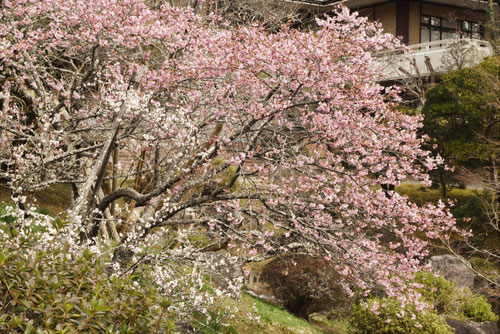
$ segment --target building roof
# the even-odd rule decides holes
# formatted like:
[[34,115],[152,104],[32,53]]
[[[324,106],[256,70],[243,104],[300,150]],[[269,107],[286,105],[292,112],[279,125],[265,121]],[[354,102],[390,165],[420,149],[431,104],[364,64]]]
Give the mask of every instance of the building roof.
[[[358,8],[373,5],[380,3],[388,2],[388,0],[299,0],[293,2],[301,2],[314,5],[323,6],[327,6],[338,3],[344,3],[347,7],[352,8]],[[488,7],[488,0],[424,0],[424,2],[436,3],[437,4],[449,5],[457,7],[462,7],[471,9],[475,9],[486,10]],[[498,7],[500,0],[494,0],[495,5]]]

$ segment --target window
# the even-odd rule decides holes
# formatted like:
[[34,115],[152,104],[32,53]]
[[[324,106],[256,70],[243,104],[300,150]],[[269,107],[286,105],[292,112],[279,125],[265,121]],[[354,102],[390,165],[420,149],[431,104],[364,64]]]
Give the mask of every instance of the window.
[[467,38],[474,38],[479,39],[483,37],[484,36],[484,32],[483,28],[479,23],[470,21],[459,21],[460,25],[460,30],[462,35]]
[[484,29],[479,23],[465,20],[457,20],[435,16],[423,15],[421,17],[421,25],[420,35],[421,43],[452,38],[475,38],[480,39],[484,37]]

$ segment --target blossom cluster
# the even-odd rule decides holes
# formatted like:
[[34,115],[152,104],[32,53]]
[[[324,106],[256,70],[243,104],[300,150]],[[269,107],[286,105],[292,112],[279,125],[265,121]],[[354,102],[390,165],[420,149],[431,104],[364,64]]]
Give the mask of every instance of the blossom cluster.
[[[422,118],[399,113],[397,89],[381,87],[381,68],[374,59],[374,53],[402,48],[398,40],[382,31],[381,27],[339,6],[334,16],[317,21],[320,31],[295,30],[285,26],[272,34],[258,26],[230,27],[212,16],[198,17],[191,10],[164,5],[152,9],[142,0],[48,0],[44,1],[6,0],[0,12],[0,76],[2,107],[0,114],[0,156],[3,162],[2,174],[17,193],[60,183],[72,183],[75,206],[67,212],[72,225],[64,233],[72,245],[84,244],[98,252],[110,252],[100,245],[99,225],[105,231],[117,222],[133,225],[114,241],[132,253],[131,262],[154,261],[156,276],[168,294],[181,290],[196,306],[202,283],[194,273],[189,290],[172,283],[172,261],[191,263],[185,270],[193,269],[206,246],[191,242],[189,235],[202,233],[207,242],[227,250],[230,255],[253,259],[259,256],[287,252],[297,242],[311,254],[323,256],[342,277],[340,283],[348,293],[368,294],[374,287],[383,288],[389,296],[400,296],[402,302],[417,301],[417,293],[401,294],[427,254],[425,247],[430,239],[444,238],[456,231],[453,218],[442,204],[419,207],[392,190],[381,189],[381,185],[395,187],[408,180],[429,184],[427,172],[442,161],[421,148],[424,139],[417,136]],[[110,163],[112,149],[130,157],[125,164]],[[140,209],[139,218],[127,223],[126,212]],[[121,185],[106,192],[104,185],[112,178]],[[117,209],[114,202],[126,199],[130,206]],[[113,177],[105,172],[112,165]]]

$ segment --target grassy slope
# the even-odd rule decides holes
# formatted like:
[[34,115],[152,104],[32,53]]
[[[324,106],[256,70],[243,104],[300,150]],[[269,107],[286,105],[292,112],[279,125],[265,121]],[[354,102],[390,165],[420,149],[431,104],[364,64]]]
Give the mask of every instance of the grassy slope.
[[270,333],[283,334],[323,334],[321,333],[343,334],[347,333],[345,330],[345,325],[341,323],[331,323],[325,324],[321,327],[314,326],[305,320],[297,317],[282,308],[247,294],[243,292],[239,306],[243,305],[248,312],[255,314],[254,309],[260,318],[259,322],[250,320],[244,315],[244,311],[239,311],[231,324],[238,334],[266,334]]

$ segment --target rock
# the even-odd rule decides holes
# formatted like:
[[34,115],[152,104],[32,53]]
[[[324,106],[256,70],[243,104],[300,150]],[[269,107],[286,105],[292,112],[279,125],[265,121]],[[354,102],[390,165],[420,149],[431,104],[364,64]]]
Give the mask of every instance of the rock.
[[250,270],[247,275],[245,283],[246,285],[246,290],[249,294],[253,296],[274,304],[279,303],[273,294],[272,290],[267,283],[261,280],[261,271]]
[[446,318],[446,323],[454,329],[455,334],[500,334],[500,332],[495,322],[487,322],[479,324],[474,323],[451,318]]
[[202,334],[204,333],[200,331],[194,328],[194,327],[187,323],[179,323],[176,329],[181,333],[184,334]]
[[309,322],[310,322],[317,325],[324,325],[328,326],[329,325],[329,321],[327,316],[323,314],[319,313],[313,313],[309,315]]
[[496,291],[493,293],[488,293],[488,295],[486,295],[487,300],[492,306],[492,311],[498,316],[500,316],[500,296],[496,294],[500,292]]
[[474,285],[474,289],[473,291],[478,293],[485,294],[489,286],[489,282],[484,279],[478,276],[479,277],[475,277]]
[[498,323],[492,322],[481,323],[480,328],[487,334],[500,334],[500,330],[497,324]]
[[[467,287],[471,289],[474,287],[474,274],[472,270],[460,259],[454,255],[448,254],[444,255],[432,256],[429,262],[430,262],[433,271],[443,275],[446,279],[451,281],[455,281],[457,285],[463,287]],[[467,263],[469,262],[463,260]]]
[[273,304],[278,304],[278,302],[274,296],[270,294],[260,294],[253,290],[249,289],[247,289],[246,292],[250,295],[252,296]]
[[119,263],[123,266],[127,265],[130,261],[134,255],[134,252],[129,248],[123,245],[121,245],[116,248],[113,254],[113,259]]

